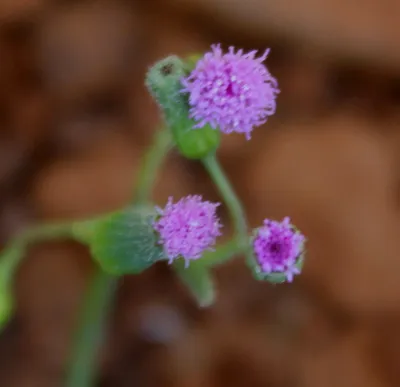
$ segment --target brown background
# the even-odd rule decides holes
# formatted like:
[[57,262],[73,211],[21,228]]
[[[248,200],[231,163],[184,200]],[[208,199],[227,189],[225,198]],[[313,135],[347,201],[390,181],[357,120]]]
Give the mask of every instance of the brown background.
[[[25,227],[40,220],[76,219],[119,208],[128,202],[139,161],[160,119],[157,110],[143,86],[144,71],[156,60],[172,53],[180,55],[207,50],[211,43],[272,50],[267,63],[282,87],[276,115],[263,127],[256,130],[250,143],[240,136],[224,136],[220,158],[245,205],[253,228],[266,216],[279,219],[288,214],[309,239],[305,272],[291,285],[274,286],[253,281],[240,259],[217,270],[218,300],[214,307],[200,311],[166,266],[156,266],[139,276],[122,279],[102,355],[98,386],[189,387],[387,387],[400,385],[400,213],[399,208],[400,158],[399,154],[400,52],[399,2],[395,0],[192,0],[102,1],[0,0],[0,235],[3,242]],[[15,317],[0,336],[0,385],[6,387],[61,387],[76,312],[92,267],[86,248],[71,242],[41,244],[31,248],[18,273],[15,289],[17,308]],[[160,205],[169,197],[199,192],[212,201],[219,199],[203,168],[171,153],[153,194]]]

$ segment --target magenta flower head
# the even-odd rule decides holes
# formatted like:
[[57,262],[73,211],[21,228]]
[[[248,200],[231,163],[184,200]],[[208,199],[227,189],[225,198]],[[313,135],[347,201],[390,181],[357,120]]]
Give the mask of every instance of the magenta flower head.
[[221,235],[220,231],[221,225],[216,214],[216,209],[220,203],[213,203],[206,201],[202,201],[201,196],[196,195],[184,197],[176,203],[172,203],[172,198],[169,198],[167,205],[164,209],[157,208],[158,217],[153,224],[153,228],[159,235],[159,244],[163,245],[164,251],[170,262],[180,257],[185,258],[187,267],[190,260],[194,260],[200,258],[205,250],[211,250],[216,241],[216,238]]
[[[253,240],[253,249],[260,274],[267,279],[278,279],[277,283],[285,281],[292,282],[294,275],[299,274],[302,267],[305,238],[290,222],[290,218],[286,217],[280,222],[265,219],[264,226],[258,229]],[[282,277],[282,281],[278,280]]]
[[268,117],[275,113],[276,107],[276,97],[279,92],[277,81],[262,63],[267,57],[269,49],[260,57],[256,58],[257,50],[244,54],[242,49],[235,53],[234,48],[230,47],[228,53],[223,54],[220,45],[213,45],[212,50],[197,62],[196,66],[189,76],[182,80],[183,88],[182,92],[189,94],[190,117],[197,122],[195,128],[201,128],[208,124],[214,129],[219,128],[221,132],[228,134],[233,132],[244,133],[247,139],[251,139],[251,133],[254,128],[266,122]]

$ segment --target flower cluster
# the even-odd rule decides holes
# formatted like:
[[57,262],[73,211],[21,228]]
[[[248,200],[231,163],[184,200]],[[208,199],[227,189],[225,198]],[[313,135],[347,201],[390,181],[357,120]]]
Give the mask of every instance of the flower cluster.
[[267,274],[274,273],[284,273],[288,282],[292,282],[294,274],[300,274],[300,270],[296,264],[303,251],[303,246],[306,238],[298,231],[293,226],[290,222],[290,218],[286,217],[282,222],[279,222],[266,219],[263,226],[256,231],[256,235],[253,241],[253,248],[259,267],[263,273]]
[[183,198],[176,203],[173,203],[170,197],[165,209],[157,208],[159,216],[153,225],[154,230],[159,234],[159,243],[163,245],[166,255],[171,262],[175,259],[181,257],[185,259],[188,266],[189,261],[200,258],[205,250],[211,249],[220,233],[221,225],[216,215],[216,209],[220,203],[213,203],[206,201],[202,201],[201,196],[196,195]]
[[256,58],[257,51],[252,51],[246,54],[241,50],[236,51],[230,46],[228,53],[224,53],[219,45],[212,45],[212,51],[199,60],[194,70],[182,80],[183,88],[182,93],[189,93],[190,117],[197,122],[196,128],[200,128],[208,124],[213,128],[227,134],[233,132],[244,133],[247,139],[250,139],[252,130],[256,127],[266,122],[268,117],[275,113],[276,107],[276,97],[279,92],[277,81],[262,63],[267,57],[269,49],[261,57]]
[[[167,57],[152,68],[147,78],[152,91],[156,94],[177,147],[185,157],[204,160],[214,153],[220,141],[210,137],[210,133],[220,135],[216,130],[226,134],[235,132],[244,134],[246,139],[250,139],[254,128],[263,124],[276,111],[276,99],[279,92],[277,80],[273,77],[263,63],[269,54],[269,48],[260,57],[255,50],[246,53],[231,47],[224,53],[219,44],[211,46],[211,50],[195,62],[190,58],[185,62],[176,57]],[[199,259],[205,251],[213,248],[220,233],[221,224],[215,211],[219,204],[201,200],[201,196],[187,196],[174,204],[171,197],[164,209],[157,208],[158,213],[152,225],[166,258],[171,262],[182,257],[188,266],[191,260]],[[266,219],[251,240],[252,252],[248,257],[259,276],[273,282],[293,281],[293,276],[300,273],[303,256],[305,238],[290,222],[289,217],[280,222]]]

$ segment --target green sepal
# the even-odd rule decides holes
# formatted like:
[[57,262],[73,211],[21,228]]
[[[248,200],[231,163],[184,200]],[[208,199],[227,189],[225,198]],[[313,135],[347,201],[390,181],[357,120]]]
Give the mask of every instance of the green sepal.
[[200,265],[193,265],[189,264],[187,268],[183,259],[179,259],[173,263],[174,269],[180,279],[189,290],[196,300],[200,307],[207,307],[213,304],[215,300],[215,288],[211,273],[207,267]]
[[199,58],[194,56],[190,57],[185,62],[176,56],[170,56],[158,62],[153,66],[149,70],[146,77],[146,85],[152,95],[159,105],[164,115],[168,128],[171,130],[174,142],[180,153],[185,157],[191,159],[201,159],[217,149],[220,143],[220,132],[207,125],[201,128],[193,128],[197,124],[193,119],[189,118],[189,110],[188,95],[182,92],[183,86],[181,82],[182,78],[188,75]]
[[123,275],[140,273],[156,262],[160,260],[166,259],[163,249],[157,242],[157,236],[152,226],[156,214],[153,208],[141,206],[132,206],[91,221],[79,222],[74,228],[74,235],[81,240],[89,245],[93,258],[101,267],[107,273],[118,276]]

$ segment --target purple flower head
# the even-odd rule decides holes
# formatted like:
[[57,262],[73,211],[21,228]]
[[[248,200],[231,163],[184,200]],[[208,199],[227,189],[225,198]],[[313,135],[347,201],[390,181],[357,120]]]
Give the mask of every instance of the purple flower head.
[[294,227],[290,222],[290,218],[286,217],[282,222],[273,221],[268,219],[264,220],[264,226],[257,230],[253,243],[253,249],[260,269],[264,274],[281,273],[285,274],[287,281],[292,282],[294,274],[300,274],[300,269],[295,265],[303,252],[303,246],[306,238],[298,231]]
[[224,133],[228,134],[233,132],[244,133],[247,139],[251,139],[251,133],[254,128],[266,122],[268,117],[275,113],[276,107],[276,97],[279,92],[277,81],[262,63],[267,57],[269,49],[260,57],[256,58],[257,50],[244,54],[241,49],[235,53],[234,47],[230,47],[228,53],[223,54],[220,45],[212,45],[212,52],[206,53],[204,57],[198,61],[195,68],[188,77],[181,80],[184,88],[181,92],[189,93],[190,117],[199,123],[194,128],[200,128],[208,124],[214,129],[218,128]]
[[177,203],[173,203],[172,198],[169,198],[167,205],[164,209],[157,208],[159,216],[153,225],[154,230],[159,233],[159,243],[163,245],[166,254],[170,263],[176,258],[183,257],[188,265],[190,260],[194,260],[200,258],[205,250],[212,250],[212,247],[215,243],[217,236],[221,235],[220,230],[221,226],[216,214],[216,209],[220,203],[213,203],[206,201],[202,201],[201,196],[195,195],[182,198]]

